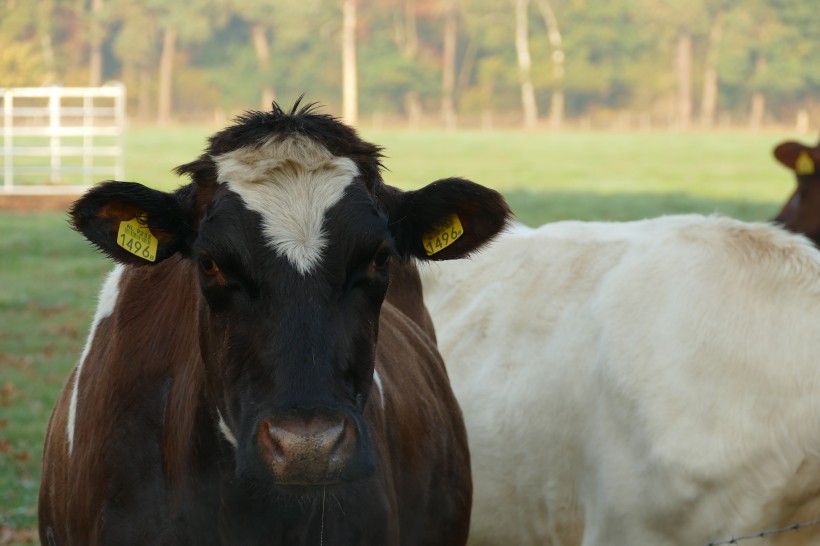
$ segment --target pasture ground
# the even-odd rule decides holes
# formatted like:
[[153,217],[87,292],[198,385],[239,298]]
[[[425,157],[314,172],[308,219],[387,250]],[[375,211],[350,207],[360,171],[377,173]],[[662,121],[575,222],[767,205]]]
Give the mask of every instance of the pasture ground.
[[[364,137],[385,147],[386,180],[407,189],[455,174],[498,189],[506,195],[519,219],[531,225],[562,219],[605,220],[630,220],[670,213],[715,212],[748,220],[770,219],[794,187],[793,176],[773,161],[770,151],[776,143],[793,135],[781,134],[711,133],[664,134],[626,133],[407,132],[363,130]],[[43,436],[54,401],[81,352],[102,278],[111,264],[67,227],[64,212],[0,212],[0,447],[0,545],[35,542],[36,512]],[[130,128],[126,137],[126,178],[170,190],[181,182],[169,172],[173,167],[196,157],[204,147],[209,128],[148,129]]]

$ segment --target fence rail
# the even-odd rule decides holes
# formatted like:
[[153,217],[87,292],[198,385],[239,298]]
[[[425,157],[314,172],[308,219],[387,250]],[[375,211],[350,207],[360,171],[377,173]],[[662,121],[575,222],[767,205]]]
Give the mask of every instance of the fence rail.
[[3,179],[2,192],[7,193],[24,193],[71,192],[87,188],[97,178],[104,176],[120,179],[124,178],[123,139],[125,123],[125,87],[119,84],[99,87],[0,88],[1,99],[0,112],[3,122],[2,136],[3,142]]
[[704,546],[713,546],[734,545],[744,541],[758,539],[790,532],[795,532],[813,526],[820,525],[820,520],[815,520],[802,523],[796,523],[785,527],[767,530],[744,536],[732,537],[722,540],[710,542]]

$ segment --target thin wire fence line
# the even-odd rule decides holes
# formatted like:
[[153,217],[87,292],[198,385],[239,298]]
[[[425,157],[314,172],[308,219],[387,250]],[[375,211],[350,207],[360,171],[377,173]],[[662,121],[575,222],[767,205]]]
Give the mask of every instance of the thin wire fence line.
[[805,528],[820,524],[820,519],[803,523],[796,523],[786,527],[759,532],[751,535],[736,537],[732,537],[728,539],[708,543],[704,546],[718,546],[736,544],[739,542],[744,541],[763,538],[773,535],[784,533],[791,531],[798,531]]

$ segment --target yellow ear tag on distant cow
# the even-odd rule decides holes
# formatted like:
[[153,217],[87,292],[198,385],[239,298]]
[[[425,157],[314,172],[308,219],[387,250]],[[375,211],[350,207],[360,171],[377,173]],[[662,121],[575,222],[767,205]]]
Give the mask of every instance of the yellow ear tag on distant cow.
[[131,220],[120,222],[117,239],[117,244],[129,252],[150,262],[154,262],[156,259],[158,244],[158,240],[151,232],[148,227],[146,215],[139,215]]
[[461,222],[456,214],[452,214],[446,218],[444,222],[422,236],[423,245],[428,256],[432,255],[436,253],[450,245],[463,234],[463,228]]
[[809,175],[815,173],[815,166],[814,162],[810,156],[807,151],[803,150],[799,155],[795,163],[795,170],[796,174],[801,175]]

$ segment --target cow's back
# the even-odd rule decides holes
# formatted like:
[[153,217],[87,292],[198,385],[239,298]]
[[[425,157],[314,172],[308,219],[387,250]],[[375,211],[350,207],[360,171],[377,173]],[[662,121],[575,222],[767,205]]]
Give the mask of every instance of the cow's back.
[[819,486],[820,412],[816,406],[820,381],[814,370],[820,343],[809,318],[820,312],[820,260],[806,241],[765,225],[750,225],[726,219],[685,216],[622,224],[566,222],[508,234],[472,261],[429,266],[423,273],[425,294],[454,389],[464,412],[470,440],[475,487],[472,538],[474,544],[696,544],[818,517],[810,493]]

